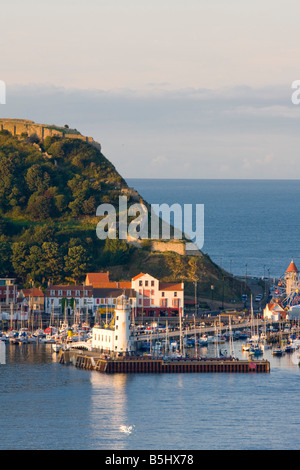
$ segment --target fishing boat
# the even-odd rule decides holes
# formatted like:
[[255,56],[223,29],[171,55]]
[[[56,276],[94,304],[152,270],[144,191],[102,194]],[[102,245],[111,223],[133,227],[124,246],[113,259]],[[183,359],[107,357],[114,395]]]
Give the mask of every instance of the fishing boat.
[[263,351],[259,344],[257,344],[255,345],[250,347],[249,355],[254,356],[259,356],[263,354]]

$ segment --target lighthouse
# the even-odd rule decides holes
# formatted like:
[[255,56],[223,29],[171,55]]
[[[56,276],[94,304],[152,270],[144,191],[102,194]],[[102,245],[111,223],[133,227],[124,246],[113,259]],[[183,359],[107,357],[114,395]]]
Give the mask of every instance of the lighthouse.
[[97,325],[94,326],[92,336],[92,347],[99,350],[104,353],[116,355],[121,355],[132,354],[134,351],[134,343],[131,334],[131,308],[129,300],[125,295],[120,295],[116,301],[116,306],[113,318],[109,324],[104,327]]

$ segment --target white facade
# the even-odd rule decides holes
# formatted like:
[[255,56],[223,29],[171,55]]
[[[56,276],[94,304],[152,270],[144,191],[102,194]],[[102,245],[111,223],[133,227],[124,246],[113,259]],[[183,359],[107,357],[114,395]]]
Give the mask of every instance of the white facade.
[[145,311],[153,309],[163,309],[171,311],[171,310],[176,309],[182,314],[184,303],[184,283],[163,283],[149,274],[142,273],[132,279],[132,289],[134,289],[136,293],[136,307],[139,309],[144,309]]
[[[85,313],[89,310],[93,310],[93,303],[92,288],[88,286],[87,287],[70,285],[72,286],[58,285],[54,285],[47,288],[45,299],[45,313],[57,315],[66,313],[69,315],[73,314],[74,310],[77,312]],[[64,309],[62,308],[63,302],[65,302],[65,306]]]
[[285,311],[279,304],[275,303],[268,303],[265,308],[263,312],[263,315],[264,319],[270,320],[275,322],[280,320],[282,314],[286,312]]
[[117,299],[114,317],[110,325],[106,328],[94,326],[92,334],[92,347],[101,351],[109,353],[113,352],[116,353],[129,353],[134,351],[134,345],[131,336],[131,307],[127,297],[123,295],[117,298]]

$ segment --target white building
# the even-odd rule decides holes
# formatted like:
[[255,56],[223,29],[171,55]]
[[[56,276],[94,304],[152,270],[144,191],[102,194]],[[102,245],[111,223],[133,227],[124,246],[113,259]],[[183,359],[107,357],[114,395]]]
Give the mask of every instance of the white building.
[[47,314],[62,315],[65,313],[70,316],[75,311],[79,313],[85,314],[89,311],[93,311],[93,290],[91,286],[73,285],[51,285],[46,289],[45,302],[45,311]]
[[149,274],[141,273],[133,278],[132,279],[132,289],[134,289],[136,293],[136,302],[137,316],[143,315],[146,316],[170,316],[174,315],[176,316],[183,315],[184,299],[184,283],[163,283]]
[[129,300],[125,295],[122,295],[117,298],[115,312],[114,316],[107,328],[105,328],[95,325],[92,331],[92,347],[105,353],[123,354],[133,353],[135,349],[133,339],[131,335],[131,306]]
[[264,319],[270,320],[276,322],[282,319],[286,319],[286,311],[279,302],[271,302],[266,305],[266,306],[263,312],[263,315]]

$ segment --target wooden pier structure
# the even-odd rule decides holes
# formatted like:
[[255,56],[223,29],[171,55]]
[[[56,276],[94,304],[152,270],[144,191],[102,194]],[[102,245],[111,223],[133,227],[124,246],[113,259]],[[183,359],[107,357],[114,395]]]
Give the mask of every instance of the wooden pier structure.
[[90,353],[73,350],[61,350],[59,354],[59,362],[62,364],[72,364],[76,367],[88,370],[93,370],[105,373],[270,373],[270,363],[266,360],[240,360],[227,358],[199,358],[171,359],[140,357],[108,358],[103,357]]

